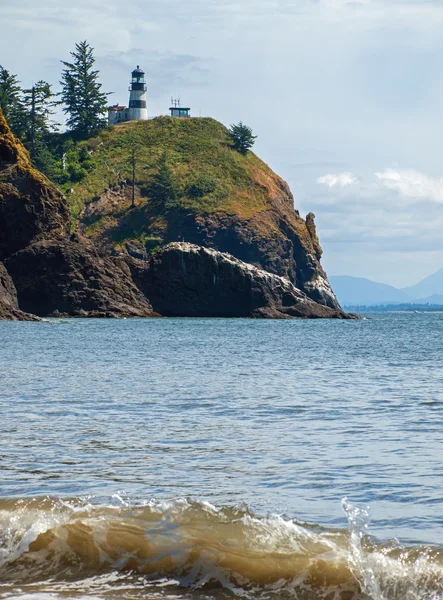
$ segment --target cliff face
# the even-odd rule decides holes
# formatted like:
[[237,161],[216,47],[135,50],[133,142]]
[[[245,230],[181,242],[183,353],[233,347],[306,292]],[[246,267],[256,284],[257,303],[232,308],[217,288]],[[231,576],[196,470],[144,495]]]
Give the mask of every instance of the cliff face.
[[152,307],[147,299],[134,284],[128,269],[116,264],[108,257],[99,254],[92,244],[86,240],[74,236],[70,239],[42,240],[30,245],[11,256],[6,262],[6,266],[15,284],[21,308],[41,316],[108,317],[144,317],[152,315]]
[[314,302],[292,284],[289,280],[238,260],[231,255],[185,242],[176,242],[168,245],[154,255],[148,263],[133,259],[128,260],[137,284],[150,299],[155,311],[165,316],[283,318],[297,317],[306,318],[347,318],[343,311],[332,309]]
[[213,214],[197,214],[193,213],[172,215],[165,241],[183,240],[231,254],[246,263],[250,263],[271,273],[288,278],[297,287],[303,291],[314,301],[339,311],[340,306],[334,294],[319,260],[322,252],[316,233],[314,218],[311,212],[306,222],[294,212],[292,196],[288,189],[286,194],[272,201],[267,209],[245,218],[238,215],[231,215],[220,211]]
[[27,320],[29,321],[40,320],[33,315],[25,313],[19,309],[16,290],[13,282],[2,263],[0,263],[0,320]]
[[[175,119],[164,117],[145,122],[124,123],[88,142],[92,165],[88,174],[82,182],[73,185],[74,192],[69,198],[78,215],[80,231],[100,243],[123,247],[128,240],[156,241],[159,247],[175,241],[185,241],[229,253],[241,260],[288,279],[315,301],[335,309],[340,308],[320,263],[321,250],[312,213],[304,220],[294,208],[294,199],[286,183],[252,152],[244,156],[232,149],[228,131],[223,125],[211,119]],[[149,186],[163,151],[180,190],[180,198],[174,203],[165,206],[149,198]],[[132,148],[136,149],[136,209],[131,209],[130,163],[129,159]]]
[[56,237],[66,234],[69,229],[69,211],[67,203],[63,196],[57,189],[44,175],[32,168],[27,152],[21,143],[12,134],[0,110],[0,261],[34,241],[48,237]]
[[4,260],[5,266],[1,265],[1,278],[0,293],[2,313],[7,318],[27,319],[30,315],[26,315],[17,308],[43,316],[61,314],[72,316],[116,317],[129,316],[149,316],[153,313],[149,302],[132,282],[129,270],[117,266],[108,256],[100,254],[88,240],[69,236],[69,210],[65,198],[49,180],[31,166],[28,154],[22,145],[12,134],[0,110],[0,260]]
[[[39,319],[27,313],[45,316],[105,317],[188,316],[287,318],[347,318],[338,305],[319,262],[321,251],[312,214],[304,221],[294,209],[292,196],[286,184],[254,155],[242,156],[230,147],[226,128],[209,119],[195,120],[161,119],[143,123],[130,123],[121,128],[103,132],[103,140],[89,140],[90,173],[71,195],[71,209],[78,220],[76,233],[70,235],[70,211],[63,195],[42,175],[33,169],[25,149],[12,135],[0,112],[0,261],[0,319]],[[175,203],[166,205],[149,197],[149,184],[157,169],[159,153],[163,153],[165,143],[173,170],[181,191]],[[144,163],[138,156],[139,179],[136,188],[136,208],[131,207],[130,189],[121,166],[134,146],[146,154]],[[118,174],[118,184],[109,184],[109,172]]]

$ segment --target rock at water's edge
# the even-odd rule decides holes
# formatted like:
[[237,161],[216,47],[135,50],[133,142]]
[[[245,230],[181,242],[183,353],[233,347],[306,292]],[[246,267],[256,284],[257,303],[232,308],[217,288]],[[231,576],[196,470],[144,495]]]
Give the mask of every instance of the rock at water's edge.
[[0,264],[0,320],[36,321],[41,320],[37,317],[23,312],[18,308],[18,304],[16,290],[12,280],[1,261]]
[[104,317],[143,317],[152,316],[152,306],[131,280],[130,271],[125,265],[120,266],[107,257],[101,256],[90,242],[74,236],[72,239],[44,240],[31,245],[11,256],[5,263],[16,287],[20,308],[41,316]]
[[311,318],[352,318],[342,311],[329,308],[314,302],[285,278],[272,274],[241,261],[228,254],[184,242],[176,242],[168,245],[152,257],[148,263],[128,258],[134,281],[150,300],[155,311],[165,316],[190,317],[241,317],[286,318],[294,317]]
[[197,245],[228,253],[242,261],[274,274],[287,278],[299,289],[316,302],[337,310],[342,310],[329,284],[327,277],[320,263],[321,249],[316,232],[314,216],[311,212],[307,217],[306,223],[294,210],[292,195],[287,187],[281,191],[281,198],[272,200],[268,209],[257,213],[247,218],[221,213],[194,215],[190,214],[177,216],[177,220],[170,224],[167,234],[170,240],[182,239]]

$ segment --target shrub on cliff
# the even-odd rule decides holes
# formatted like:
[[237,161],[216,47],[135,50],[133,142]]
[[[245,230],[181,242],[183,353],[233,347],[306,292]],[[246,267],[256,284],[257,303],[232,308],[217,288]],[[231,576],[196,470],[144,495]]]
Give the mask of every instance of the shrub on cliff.
[[214,178],[206,175],[203,175],[198,177],[195,181],[191,183],[187,190],[188,195],[192,198],[201,198],[215,191],[217,186],[216,182]]
[[175,205],[179,197],[179,187],[170,168],[167,164],[166,152],[161,155],[157,173],[153,176],[152,180],[147,188],[147,192],[152,201],[156,202],[162,205],[166,208],[170,208]]
[[69,175],[70,181],[75,182],[79,182],[83,180],[87,175],[87,170],[78,164],[74,163],[72,163],[68,165],[67,170]]

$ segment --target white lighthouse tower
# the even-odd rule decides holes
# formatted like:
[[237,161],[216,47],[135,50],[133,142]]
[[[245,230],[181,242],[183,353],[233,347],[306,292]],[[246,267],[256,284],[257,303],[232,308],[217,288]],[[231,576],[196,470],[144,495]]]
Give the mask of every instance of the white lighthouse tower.
[[128,120],[148,120],[148,115],[146,97],[147,88],[144,77],[145,75],[144,71],[138,66],[132,73],[132,78],[129,89],[130,93],[129,100],[129,107],[127,112]]

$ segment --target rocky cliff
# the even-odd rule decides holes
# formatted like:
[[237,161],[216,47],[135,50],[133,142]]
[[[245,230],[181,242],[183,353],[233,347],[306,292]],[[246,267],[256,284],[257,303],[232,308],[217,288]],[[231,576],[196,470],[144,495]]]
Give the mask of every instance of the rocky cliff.
[[[233,150],[227,128],[212,119],[177,119],[163,117],[144,122],[123,123],[85,143],[90,157],[85,163],[89,171],[82,181],[66,184],[73,189],[70,199],[82,233],[99,243],[124,248],[126,241],[139,240],[151,250],[174,241],[185,241],[230,254],[243,261],[288,279],[316,302],[335,309],[340,308],[320,263],[321,251],[312,212],[304,220],[294,208],[294,200],[288,185],[251,151],[245,156]],[[165,206],[150,197],[150,184],[158,166],[158,159],[164,152],[180,192],[176,201]],[[130,157],[133,148],[136,156],[136,207],[131,209],[131,176]]]
[[148,262],[133,259],[129,261],[137,286],[149,297],[155,311],[165,316],[220,317],[286,318],[292,317],[311,318],[348,318],[343,311],[330,308],[312,301],[306,294],[295,287],[288,279],[265,271],[235,258],[231,255],[185,242],[176,242],[168,245],[155,254]]
[[140,317],[151,316],[153,311],[149,302],[132,281],[129,270],[123,266],[100,254],[89,241],[75,236],[68,238],[41,240],[20,250],[5,261],[6,267],[15,284],[21,309],[42,316],[108,317]]
[[[346,318],[337,302],[319,262],[321,251],[312,214],[304,221],[293,208],[293,200],[287,185],[253,154],[244,157],[230,147],[226,129],[211,119],[179,120],[164,118],[145,123],[130,123],[87,142],[89,172],[70,194],[70,208],[62,192],[32,167],[25,149],[13,136],[0,112],[0,261],[0,318],[31,319],[30,313],[41,316],[107,317],[189,316],[265,317],[270,318],[308,317]],[[175,203],[166,205],[151,198],[147,192],[165,143],[180,191]],[[135,208],[131,206],[128,178],[124,174],[126,155],[135,147],[139,150]],[[71,233],[71,214],[77,220],[75,233]]]
[[[9,305],[11,318],[29,318],[18,310],[17,301],[22,310],[41,316],[60,314],[71,316],[117,317],[126,316],[149,316],[153,313],[149,302],[133,283],[128,269],[123,269],[112,261],[107,254],[98,252],[92,243],[78,236],[69,236],[69,210],[65,198],[49,180],[31,166],[28,154],[20,142],[12,135],[0,110],[0,257],[5,263],[1,271],[5,284],[0,289],[3,305]],[[8,315],[4,307],[3,314]]]
[[16,290],[13,282],[2,263],[0,263],[0,320],[22,320],[29,321],[40,320],[33,315],[25,313],[19,309]]
[[0,110],[0,261],[36,240],[48,237],[58,237],[66,234],[69,229],[69,211],[67,203],[63,196],[49,180],[39,172],[32,168],[28,154],[23,146],[12,134]]

